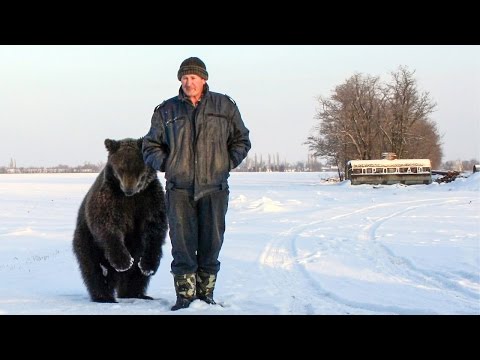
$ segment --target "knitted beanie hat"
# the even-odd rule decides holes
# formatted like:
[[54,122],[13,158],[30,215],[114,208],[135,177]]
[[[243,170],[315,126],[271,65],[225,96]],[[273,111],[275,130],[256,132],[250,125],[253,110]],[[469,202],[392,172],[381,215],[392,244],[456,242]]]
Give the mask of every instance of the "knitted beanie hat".
[[205,65],[203,61],[196,57],[191,57],[186,59],[182,62],[178,71],[177,77],[180,82],[182,75],[193,74],[197,75],[206,80],[208,80],[208,73]]

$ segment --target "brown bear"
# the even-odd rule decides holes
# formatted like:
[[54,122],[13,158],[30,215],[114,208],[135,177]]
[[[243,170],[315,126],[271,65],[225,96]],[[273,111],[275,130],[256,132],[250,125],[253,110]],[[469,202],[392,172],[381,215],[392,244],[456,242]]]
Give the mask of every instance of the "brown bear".
[[108,159],[105,167],[99,174],[83,200],[79,209],[73,240],[73,250],[78,262],[82,277],[93,302],[117,302],[116,298],[130,298],[153,299],[145,294],[151,277],[158,269],[162,255],[162,247],[165,242],[167,223],[164,190],[154,169],[144,163],[141,151],[143,139],[126,139],[120,140],[106,139],[104,143],[108,152]]

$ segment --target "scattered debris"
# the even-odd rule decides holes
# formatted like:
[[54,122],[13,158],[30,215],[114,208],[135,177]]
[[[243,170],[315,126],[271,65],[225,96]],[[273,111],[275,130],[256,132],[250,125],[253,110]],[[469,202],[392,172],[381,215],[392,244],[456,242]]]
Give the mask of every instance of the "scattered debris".
[[433,169],[432,174],[437,175],[444,175],[441,177],[436,179],[435,182],[440,183],[448,183],[454,181],[460,174],[460,172],[458,171],[442,171],[434,170]]
[[337,177],[331,177],[329,178],[321,179],[321,182],[323,183],[327,182],[325,183],[336,183],[340,182],[340,179]]

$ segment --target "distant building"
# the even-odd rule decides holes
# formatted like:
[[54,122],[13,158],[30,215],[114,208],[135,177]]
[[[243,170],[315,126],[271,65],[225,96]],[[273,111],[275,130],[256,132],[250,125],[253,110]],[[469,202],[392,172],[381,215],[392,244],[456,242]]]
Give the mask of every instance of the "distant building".
[[346,179],[351,180],[351,185],[366,184],[392,184],[399,183],[408,185],[417,184],[429,184],[432,182],[431,163],[429,159],[396,159],[396,155],[392,153],[383,153],[384,159],[374,160],[352,160],[348,161],[346,169]]

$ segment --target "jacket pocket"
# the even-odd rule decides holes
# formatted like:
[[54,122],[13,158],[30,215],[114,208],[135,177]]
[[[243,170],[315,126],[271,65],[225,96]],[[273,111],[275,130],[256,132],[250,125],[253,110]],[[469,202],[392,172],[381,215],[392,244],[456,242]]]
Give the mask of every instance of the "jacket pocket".
[[211,117],[216,117],[228,119],[228,117],[226,115],[217,113],[206,113],[206,116]]

